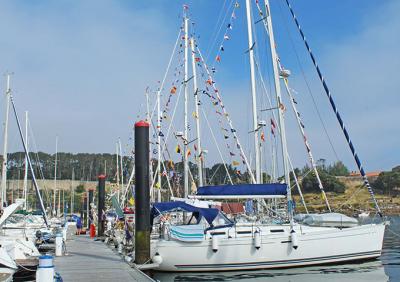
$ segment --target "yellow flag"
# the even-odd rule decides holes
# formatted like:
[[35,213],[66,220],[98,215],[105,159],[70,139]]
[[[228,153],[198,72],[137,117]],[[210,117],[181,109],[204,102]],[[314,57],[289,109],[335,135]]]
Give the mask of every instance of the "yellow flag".
[[133,197],[132,196],[129,200],[129,203],[132,207],[134,205],[135,201]]
[[237,166],[241,164],[237,161],[233,161],[232,164],[233,166]]

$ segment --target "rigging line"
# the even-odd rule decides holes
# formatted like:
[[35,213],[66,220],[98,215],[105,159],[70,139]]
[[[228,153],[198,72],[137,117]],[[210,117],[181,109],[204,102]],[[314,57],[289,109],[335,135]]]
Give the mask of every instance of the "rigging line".
[[[212,39],[216,40],[217,34],[216,34],[218,26],[220,25],[220,21],[223,14],[223,12],[225,9],[225,7],[227,0],[224,0],[224,2],[221,9],[220,10],[218,17],[217,22],[214,27],[211,37],[211,39]],[[212,45],[210,44],[206,51],[207,57],[208,59],[208,54],[210,53]]]
[[[222,101],[221,95],[220,94],[218,90],[215,94],[220,102],[219,104],[230,127],[231,131],[232,132],[236,143],[238,148],[240,151],[243,159],[249,172],[251,179],[253,183],[256,183],[256,181],[250,165],[249,164],[246,156],[241,145],[235,129],[234,129],[232,120],[231,119],[226,111],[226,109]],[[198,46],[197,47],[197,51],[200,57],[205,69],[209,79],[213,81],[210,71],[206,63]],[[217,90],[215,83],[212,83],[212,88],[215,90],[213,91]]]
[[[41,179],[44,180],[45,180],[44,174],[43,171],[42,166],[40,165],[41,163],[38,152],[38,150],[35,137],[33,132],[32,125],[31,127],[32,122],[29,122],[28,125],[29,130],[31,138],[33,142],[33,145],[35,152],[31,152],[34,156],[36,159],[37,164],[36,166],[39,173]],[[47,200],[48,202],[50,197],[49,195],[49,192],[46,186],[47,185],[43,185],[42,192],[44,189],[45,196]],[[51,201],[49,202],[51,203]],[[51,204],[49,205],[51,206]],[[29,155],[29,152],[28,153]]]
[[[177,101],[175,105],[174,109],[169,126],[167,132],[166,138],[165,138],[163,146],[161,151],[164,151],[166,149],[167,143],[170,134],[171,126],[172,128],[172,123],[174,119],[177,108],[178,103],[182,90],[182,88],[184,87],[180,86],[178,93]],[[154,175],[154,178],[150,188],[152,191],[154,184],[155,177],[157,174],[156,172]]]
[[49,227],[46,211],[40,192],[39,187],[37,183],[32,165],[30,157],[27,150],[26,143],[24,139],[19,120],[18,116],[14,102],[13,97],[10,93],[10,100],[16,121],[18,129],[23,145],[24,150],[29,166],[34,184],[36,192],[37,197],[38,197],[44,221],[47,227]]
[[[161,151],[161,156],[162,160],[161,163],[163,170],[163,171],[167,171],[164,163],[166,160],[163,153]],[[173,196],[171,185],[168,177],[165,178],[167,178],[167,182],[171,195]],[[155,131],[156,129],[156,127],[152,119],[151,123],[154,129]],[[161,173],[161,171],[158,171],[158,168],[155,170],[159,173]],[[161,187],[157,188],[160,189],[161,189]],[[158,173],[154,174],[157,175],[157,174]]]
[[[238,7],[236,4],[235,4],[232,10],[230,17],[228,26],[227,26],[223,35],[223,37],[219,46],[217,50],[216,57],[216,58],[220,56],[223,49],[220,48],[223,47],[227,36],[229,39],[228,32],[229,34],[229,30],[231,30],[233,25],[233,20],[236,19],[236,15],[235,12]],[[214,60],[212,68],[214,68],[216,64],[216,61]],[[246,52],[250,51],[254,46],[255,42],[252,47],[247,51]],[[209,58],[210,57],[207,57],[207,61]],[[227,13],[229,11],[228,9]],[[235,3],[237,3],[236,1]],[[224,20],[225,22],[225,19]],[[222,25],[221,26],[222,28]]]
[[374,203],[378,213],[382,219],[383,216],[380,207],[376,199],[373,191],[365,172],[354,146],[350,138],[349,134],[347,130],[336,106],[330,91],[325,80],[319,67],[303,32],[298,21],[290,4],[288,0],[285,1],[291,13],[293,20],[294,20],[298,30],[300,33],[311,59],[318,74],[318,76],[322,84],[329,101],[339,123],[352,154],[360,172],[362,176],[364,184],[367,188]]
[[[324,190],[324,188],[317,169],[311,149],[311,146],[306,136],[303,123],[302,122],[300,115],[295,104],[295,100],[292,95],[289,87],[288,80],[287,78],[283,78],[287,95],[289,96],[290,103],[293,110],[294,114],[296,117],[297,124],[300,132],[303,138],[303,141],[312,167],[320,189],[324,200],[329,212],[331,212],[331,210],[328,199]],[[280,63],[279,61],[278,63],[280,70],[284,70]]]
[[[176,50],[176,48],[180,39],[182,31],[182,30],[180,27],[178,34],[173,50],[169,59],[168,65],[161,84],[160,83],[160,87],[157,92],[158,92],[157,95],[161,95],[161,92],[163,89],[166,78],[169,72],[170,67]],[[155,103],[152,112],[150,116],[150,119],[152,119],[157,105],[157,103]],[[157,117],[158,119],[161,117]]]
[[231,185],[233,185],[233,182],[226,165],[226,163],[223,157],[213,131],[210,124],[208,119],[202,107],[202,109],[201,110],[209,128],[214,141],[216,145],[217,149],[222,161],[223,161],[223,164],[230,181]]
[[[300,58],[295,46],[291,33],[289,29],[285,20],[283,20],[285,28],[290,40],[292,49],[295,55],[297,63],[301,72],[303,78],[306,85],[306,87],[313,103],[313,105],[322,126],[331,148],[335,156],[337,161],[339,161],[340,160],[327,129],[327,128],[321,114],[319,110],[312,90],[308,80],[304,69],[300,60]],[[283,15],[282,8],[279,4],[281,18],[283,18]]]
[[302,191],[298,181],[298,178],[296,174],[290,157],[288,153],[287,152],[287,156],[291,171],[292,171],[293,177],[295,181],[295,185],[294,186],[298,187],[297,188],[302,201],[302,203],[305,209],[307,214],[309,213]]
[[218,31],[211,45],[210,46],[209,51],[206,57],[206,61],[208,61],[212,51],[217,41],[218,36],[221,31],[222,27],[225,26],[226,19],[233,4],[234,0],[232,0],[230,4],[226,10],[225,15],[223,19],[220,24]]
[[[302,122],[298,111],[295,105],[295,101],[290,91],[288,83],[288,79],[284,77],[283,79],[284,81],[285,87],[287,94],[289,97],[290,103],[294,112],[300,133],[302,134],[304,145],[305,145],[310,162],[313,169],[318,182],[319,189],[321,190],[322,196],[329,211],[331,211],[330,205],[325,192],[320,178],[316,167],[314,159],[311,152],[311,148],[304,131]],[[283,69],[280,60],[278,60],[278,66],[280,71],[284,70]],[[268,26],[266,22],[267,21],[263,21],[266,32],[268,33]],[[260,17],[261,15],[262,17],[262,12],[259,6],[258,5]],[[257,69],[260,74],[260,70],[258,67]]]

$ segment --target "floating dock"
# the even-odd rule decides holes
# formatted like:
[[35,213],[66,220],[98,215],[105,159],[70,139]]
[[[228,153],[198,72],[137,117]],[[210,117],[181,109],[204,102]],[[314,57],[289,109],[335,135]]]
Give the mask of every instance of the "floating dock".
[[120,281],[155,281],[139,270],[132,267],[127,263],[115,252],[101,241],[95,241],[87,236],[74,236],[73,239],[66,242],[67,250],[67,255],[60,257],[55,257],[54,263],[56,272],[60,274],[64,282],[75,281],[111,281],[115,282]]

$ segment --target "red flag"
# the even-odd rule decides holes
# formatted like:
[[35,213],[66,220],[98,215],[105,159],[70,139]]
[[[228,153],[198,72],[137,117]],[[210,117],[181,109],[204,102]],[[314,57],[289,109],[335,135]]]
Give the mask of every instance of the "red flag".
[[216,61],[218,62],[222,61],[221,60],[220,56],[218,55],[217,54]]

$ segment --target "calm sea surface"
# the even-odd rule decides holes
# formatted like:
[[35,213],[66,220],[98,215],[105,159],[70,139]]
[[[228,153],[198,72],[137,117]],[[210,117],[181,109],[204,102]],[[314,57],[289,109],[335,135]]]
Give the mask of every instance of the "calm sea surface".
[[240,272],[216,272],[200,274],[192,273],[156,273],[153,277],[161,282],[168,281],[238,281],[242,282],[253,281],[277,281],[281,282],[298,281],[302,282],[331,281],[342,281],[346,282],[371,281],[377,282],[384,281],[400,281],[400,217],[390,217],[391,224],[386,230],[383,249],[383,253],[380,259],[363,263],[351,264],[345,264],[337,266],[322,266],[277,270],[242,271]]

